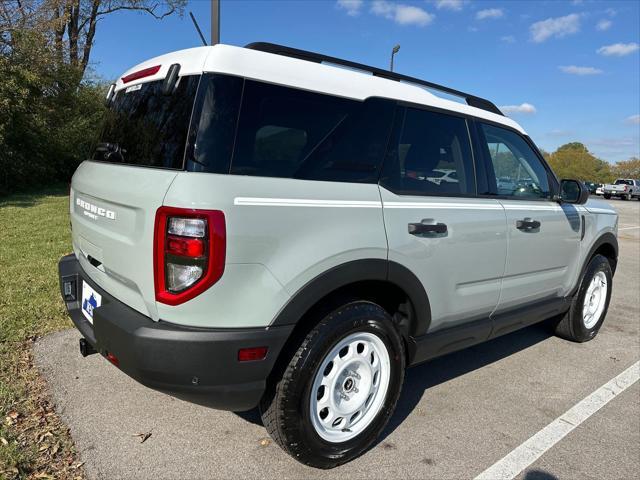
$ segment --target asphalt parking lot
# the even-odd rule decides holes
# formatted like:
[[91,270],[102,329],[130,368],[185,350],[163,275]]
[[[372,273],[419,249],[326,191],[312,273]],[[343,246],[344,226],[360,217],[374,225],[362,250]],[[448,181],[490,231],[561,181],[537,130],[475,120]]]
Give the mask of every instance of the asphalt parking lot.
[[[433,361],[409,370],[398,409],[379,443],[365,455],[351,463],[326,472],[299,465],[271,442],[255,411],[241,414],[217,411],[190,404],[140,386],[96,354],[83,360],[77,349],[79,334],[73,329],[39,339],[35,351],[37,364],[47,379],[55,404],[71,431],[89,478],[356,478],[390,478],[451,479],[474,478],[640,359],[640,201],[610,200],[620,214],[619,229],[620,256],[609,313],[597,339],[585,344],[570,343],[553,336],[546,325],[537,325],[478,346]],[[640,472],[640,382],[635,383],[585,420],[516,477],[534,480],[561,478],[639,478]],[[152,433],[143,444],[135,434]]]

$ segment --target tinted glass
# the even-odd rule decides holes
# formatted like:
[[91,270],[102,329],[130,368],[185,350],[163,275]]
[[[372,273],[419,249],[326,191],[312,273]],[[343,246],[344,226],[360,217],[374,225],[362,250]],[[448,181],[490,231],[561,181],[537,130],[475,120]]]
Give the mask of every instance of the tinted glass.
[[172,95],[162,95],[162,81],[148,82],[123,89],[116,93],[105,116],[101,137],[92,159],[106,162],[169,168],[182,168],[189,125],[199,76],[187,76],[181,78]]
[[547,172],[537,155],[523,138],[518,134],[512,131],[486,124],[482,124],[481,129],[484,134],[486,144],[491,160],[497,186],[498,195],[527,198],[549,198],[549,185]]
[[421,195],[456,195],[475,194],[473,162],[467,125],[465,119],[445,114],[409,108],[405,112],[400,130],[389,150],[381,183],[385,187],[397,193]]
[[628,185],[633,186],[633,181],[631,180],[621,179],[617,179],[615,182],[616,185]]
[[205,74],[201,80],[194,109],[194,125],[191,132],[187,157],[190,161],[188,165],[188,170],[216,173],[228,173],[230,165],[244,79],[239,77],[214,74]]
[[319,145],[302,165],[297,174],[297,178],[333,181],[356,182],[377,182],[387,143],[395,106],[395,102],[383,99],[371,98],[358,105],[332,133]]
[[376,182],[393,114],[392,102],[373,99],[362,102],[284,87],[246,80],[244,89],[231,170],[231,174],[352,182]]

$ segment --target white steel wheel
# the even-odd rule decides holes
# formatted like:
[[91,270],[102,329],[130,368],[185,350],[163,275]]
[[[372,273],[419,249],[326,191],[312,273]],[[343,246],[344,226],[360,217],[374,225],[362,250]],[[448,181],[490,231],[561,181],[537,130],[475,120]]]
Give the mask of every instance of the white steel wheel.
[[387,348],[381,338],[370,332],[357,332],[349,335],[339,341],[323,359],[316,372],[310,393],[310,404],[311,422],[317,434],[325,441],[335,443],[345,442],[355,437],[365,430],[377,416],[384,404],[390,382],[390,358]]
[[599,271],[593,277],[586,291],[583,304],[583,321],[585,328],[590,329],[596,325],[600,319],[605,309],[608,287],[607,278],[604,272]]

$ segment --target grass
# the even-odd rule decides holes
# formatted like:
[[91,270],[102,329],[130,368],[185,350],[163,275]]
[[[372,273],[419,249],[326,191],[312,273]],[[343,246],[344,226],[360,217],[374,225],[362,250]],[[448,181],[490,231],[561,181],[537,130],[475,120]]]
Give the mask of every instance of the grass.
[[60,257],[71,251],[68,211],[68,198],[66,188],[54,188],[44,192],[10,196],[0,200],[0,478],[75,478],[84,476],[68,431],[55,412],[44,383],[32,361],[32,346],[37,337],[72,326],[60,297],[57,276],[57,263]]

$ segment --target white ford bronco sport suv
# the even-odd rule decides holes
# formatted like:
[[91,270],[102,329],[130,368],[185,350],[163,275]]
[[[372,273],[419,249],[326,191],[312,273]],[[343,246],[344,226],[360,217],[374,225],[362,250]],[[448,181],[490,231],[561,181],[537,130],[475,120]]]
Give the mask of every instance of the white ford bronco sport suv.
[[[403,383],[405,368],[553,317],[560,335],[578,343],[594,338],[603,323],[609,302],[617,257],[617,213],[606,203],[590,199],[582,182],[557,179],[525,131],[489,101],[425,81],[331,57],[261,42],[243,48],[221,45],[186,50],[154,58],[129,70],[111,88],[102,136],[92,159],[81,164],[73,176],[70,195],[73,253],[59,260],[59,281],[66,308],[81,334],[81,354],[99,353],[129,376],[152,388],[221,409],[246,410],[259,406],[265,427],[279,445],[299,461],[320,468],[332,468],[361,454],[374,443],[394,411]],[[462,97],[464,104],[435,95],[432,90]],[[449,181],[434,181],[445,170]]]

